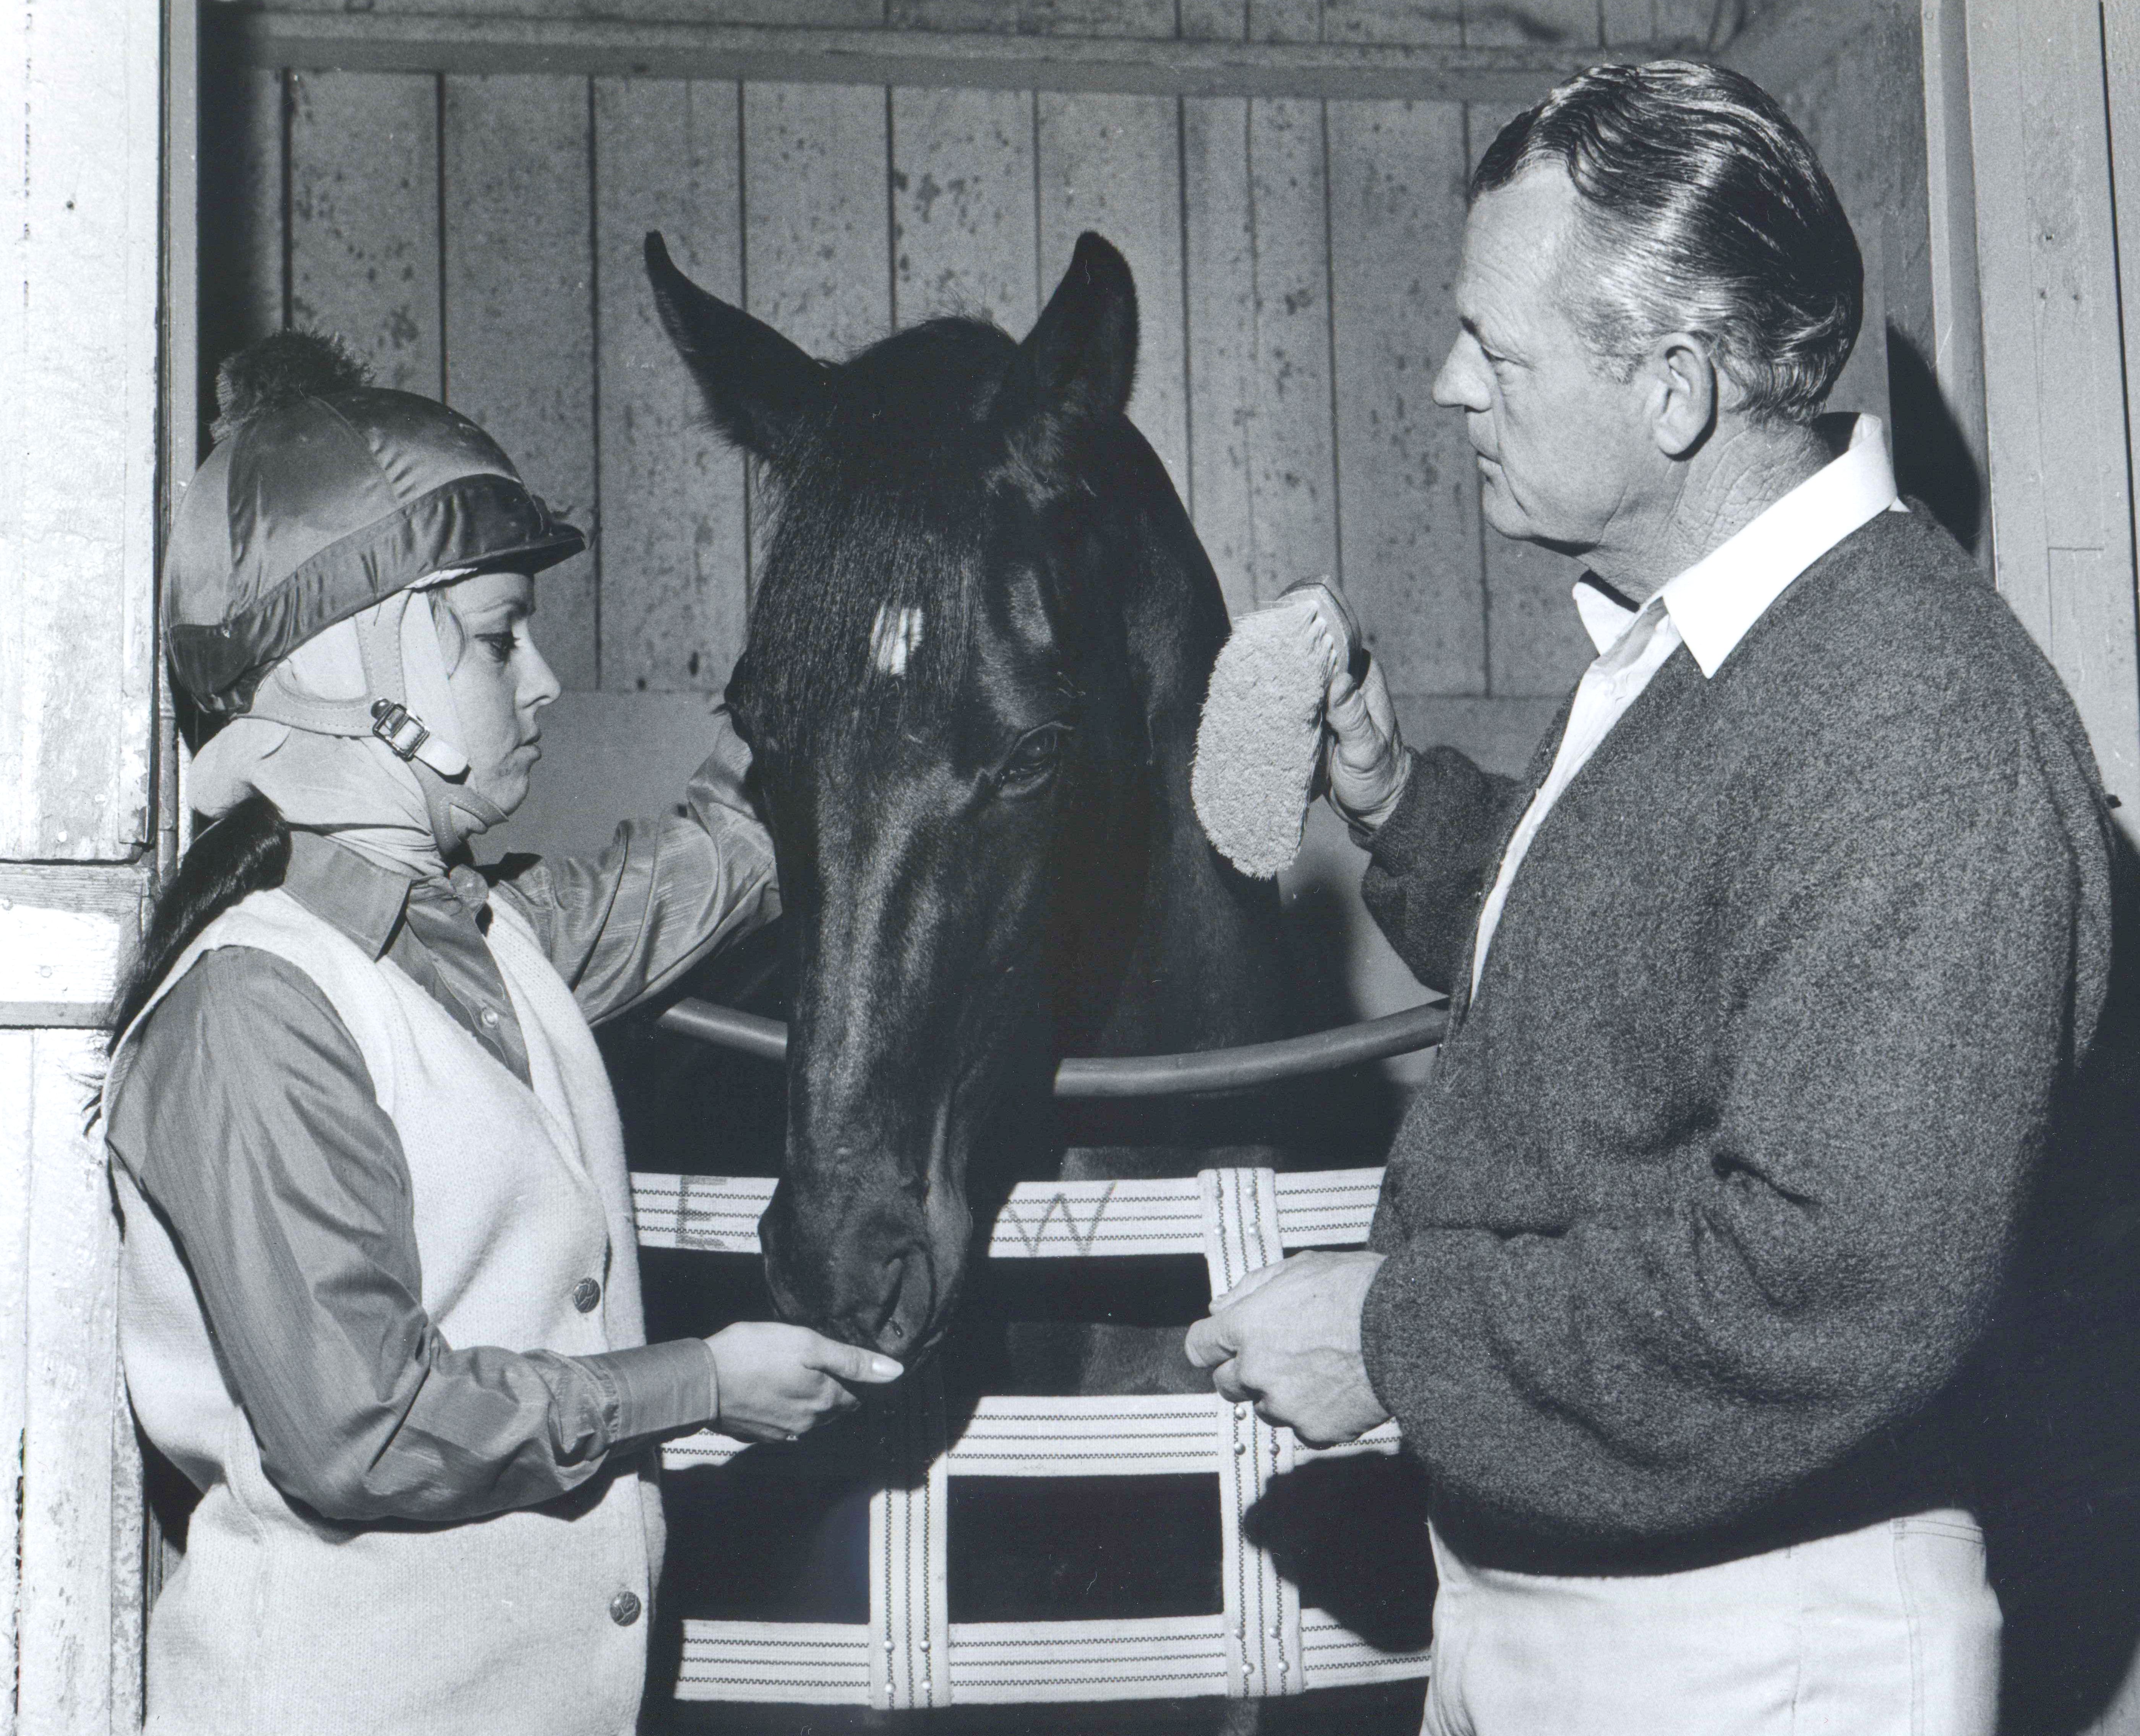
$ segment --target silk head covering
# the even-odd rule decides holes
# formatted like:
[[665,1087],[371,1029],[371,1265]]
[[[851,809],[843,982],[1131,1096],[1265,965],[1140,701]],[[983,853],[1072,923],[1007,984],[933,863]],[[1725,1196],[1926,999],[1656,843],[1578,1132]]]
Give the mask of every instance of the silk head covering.
[[497,821],[497,810],[420,758],[405,758],[380,735],[321,733],[303,721],[315,714],[364,700],[371,691],[362,648],[364,630],[398,635],[407,708],[449,753],[438,757],[467,763],[459,748],[461,728],[448,676],[465,649],[461,629],[440,588],[466,573],[455,569],[434,576],[314,635],[268,669],[247,712],[226,723],[193,761],[190,793],[193,807],[213,817],[256,792],[271,799],[292,826],[324,833],[374,859],[419,877],[444,873],[443,854],[470,833]]

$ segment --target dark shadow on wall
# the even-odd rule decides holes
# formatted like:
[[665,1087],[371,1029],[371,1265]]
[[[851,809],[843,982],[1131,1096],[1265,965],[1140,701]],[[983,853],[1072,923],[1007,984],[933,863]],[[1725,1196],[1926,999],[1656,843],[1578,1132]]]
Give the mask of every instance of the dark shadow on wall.
[[[215,375],[220,360],[284,323],[286,262],[278,256],[283,195],[283,81],[249,75],[237,42],[235,7],[209,7],[203,8],[199,97],[199,261],[200,435],[205,454],[208,424],[215,414]],[[253,140],[263,136],[272,140],[272,160],[260,161]],[[278,250],[270,257],[263,225],[271,225]],[[272,116],[257,112],[263,103],[277,110]]]
[[1886,329],[1892,436],[1897,484],[1902,495],[1923,501],[1938,520],[1971,554],[1980,554],[1985,508],[1985,482],[1962,431],[1941,388],[1931,362],[1908,333],[1891,321]]
[[2001,1729],[2005,1736],[2067,1736],[2089,1728],[2113,1701],[2140,1647],[2140,856],[2120,837],[2112,994],[2064,1133],[2054,1145],[2008,1303],[1990,1342],[1982,1493],[1990,1569],[2005,1617]]

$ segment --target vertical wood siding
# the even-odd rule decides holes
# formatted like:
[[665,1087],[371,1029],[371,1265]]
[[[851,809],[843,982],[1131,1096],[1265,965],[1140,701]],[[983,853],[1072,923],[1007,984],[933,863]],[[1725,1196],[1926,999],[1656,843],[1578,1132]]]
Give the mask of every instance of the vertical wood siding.
[[[596,483],[596,439],[589,81],[577,77],[527,76],[445,79],[442,120],[442,190],[446,397],[500,440],[534,491],[571,521],[597,537],[601,528]],[[544,573],[538,591],[543,649],[562,683],[573,689],[601,686],[596,568],[593,557],[584,553]]]
[[744,460],[707,428],[702,402],[655,317],[641,264],[645,234],[660,230],[680,267],[712,292],[736,303],[743,300],[740,97],[734,83],[597,80],[595,90],[596,272],[599,381],[598,442],[602,536],[597,555],[603,582],[601,674],[605,687],[630,691],[712,687],[742,650],[748,598],[749,540]]
[[[297,324],[340,334],[384,385],[436,396],[441,389],[444,333],[441,329],[438,81],[428,76],[326,72],[290,75],[288,251],[291,318]],[[243,300],[258,306],[271,299],[268,285],[253,285]]]
[[936,315],[970,314],[1022,334],[1036,316],[1038,274],[1034,98],[1031,92],[962,90],[894,90],[889,104],[893,322],[905,326]]
[[1448,338],[1463,225],[1464,119],[1457,105],[1332,101],[1328,105],[1337,450],[1340,456],[1339,527],[1350,595],[1374,629],[1372,647],[1387,666],[1407,674],[1406,690],[1454,696],[1485,692],[1486,632],[1475,465],[1460,417],[1431,402],[1431,385]]
[[1180,105],[1171,98],[1129,96],[1068,96],[1043,92],[1038,98],[1038,290],[1044,299],[1067,267],[1077,237],[1088,228],[1103,234],[1123,253],[1136,279],[1141,341],[1130,415],[1158,454],[1185,503],[1190,501],[1183,238]]
[[[1234,608],[1252,606],[1301,576],[1335,573],[1358,602],[1394,689],[1408,704],[1509,702],[1528,723],[1590,655],[1567,600],[1573,564],[1504,541],[1481,526],[1476,477],[1458,419],[1431,404],[1431,383],[1450,338],[1465,168],[1511,110],[1452,103],[1221,99],[645,80],[287,74],[287,189],[277,181],[274,127],[261,121],[238,179],[256,213],[225,292],[246,308],[271,309],[284,270],[294,318],[341,329],[390,381],[444,394],[493,430],[544,496],[600,532],[596,550],[543,581],[542,631],[568,689],[718,693],[739,648],[766,517],[741,461],[714,439],[651,314],[638,255],[644,232],[660,228],[688,271],[819,354],[835,356],[931,314],[979,313],[1022,336],[1088,227],[1122,248],[1139,282],[1142,349],[1132,413],[1187,502]],[[1715,0],[1058,0],[998,7],[966,0],[822,1],[823,22],[1117,36],[1585,46],[1706,36]]]
[[[1300,577],[1335,573],[1357,601],[1394,689],[1404,699],[1528,699],[1564,691],[1589,654],[1566,601],[1573,565],[1482,531],[1476,478],[1459,420],[1431,403],[1460,248],[1465,168],[1510,110],[1436,103],[1176,98],[648,81],[291,74],[288,257],[293,316],[343,331],[388,381],[444,393],[497,434],[540,493],[600,531],[597,549],[543,581],[542,634],[567,688],[718,692],[742,643],[752,560],[763,551],[742,463],[705,430],[699,405],[654,320],[638,258],[644,232],[660,228],[687,270],[820,355],[837,356],[935,313],[979,313],[1022,336],[1088,227],[1122,248],[1138,280],[1142,345],[1132,414],[1188,503],[1232,607],[1252,607]],[[1389,8],[1257,6],[1249,26],[1264,35],[1431,36],[1433,8],[1392,24]],[[254,248],[231,292],[248,306],[272,306],[274,250]],[[274,228],[268,176],[256,173],[260,228]]]
[[2136,675],[2133,542],[2117,287],[2117,238],[2103,81],[2103,14],[2088,0],[2046,0],[2024,16],[1993,7],[1969,9],[1969,56],[1980,234],[2010,242],[1982,256],[1985,375],[1998,586],[2059,669],[2089,726],[2106,784],[2131,811],[2140,805],[2140,675]]
[[812,355],[838,356],[884,336],[891,325],[891,176],[887,160],[891,100],[882,88],[802,85],[750,85],[744,90],[746,260],[744,281],[749,311],[775,326]]

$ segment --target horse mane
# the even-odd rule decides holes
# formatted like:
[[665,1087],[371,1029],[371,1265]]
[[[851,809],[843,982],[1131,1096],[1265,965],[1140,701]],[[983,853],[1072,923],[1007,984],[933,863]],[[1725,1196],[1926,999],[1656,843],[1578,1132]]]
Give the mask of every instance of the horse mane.
[[[778,478],[778,517],[752,610],[749,677],[755,708],[802,752],[891,712],[941,714],[965,679],[971,612],[989,518],[985,499],[1004,459],[1004,434],[990,415],[1018,346],[1001,330],[980,320],[949,316],[903,330],[863,350],[836,371],[832,414],[807,449]],[[905,620],[916,624],[915,642],[902,650],[892,679],[882,637]],[[852,704],[827,703],[827,695],[849,695]]]

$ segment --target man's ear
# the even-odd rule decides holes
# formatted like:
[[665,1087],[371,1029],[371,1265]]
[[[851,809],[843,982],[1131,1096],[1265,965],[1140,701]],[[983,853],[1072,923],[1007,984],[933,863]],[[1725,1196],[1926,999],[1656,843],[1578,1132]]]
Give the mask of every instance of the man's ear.
[[761,321],[701,289],[674,264],[659,231],[645,237],[645,267],[661,322],[699,387],[715,426],[729,440],[782,472],[793,465],[816,439],[830,410],[832,371]]
[[1720,405],[1721,378],[1707,343],[1696,335],[1676,331],[1658,341],[1645,359],[1643,367],[1649,383],[1649,426],[1653,442],[1666,458],[1676,460],[1689,457],[1713,431]]

